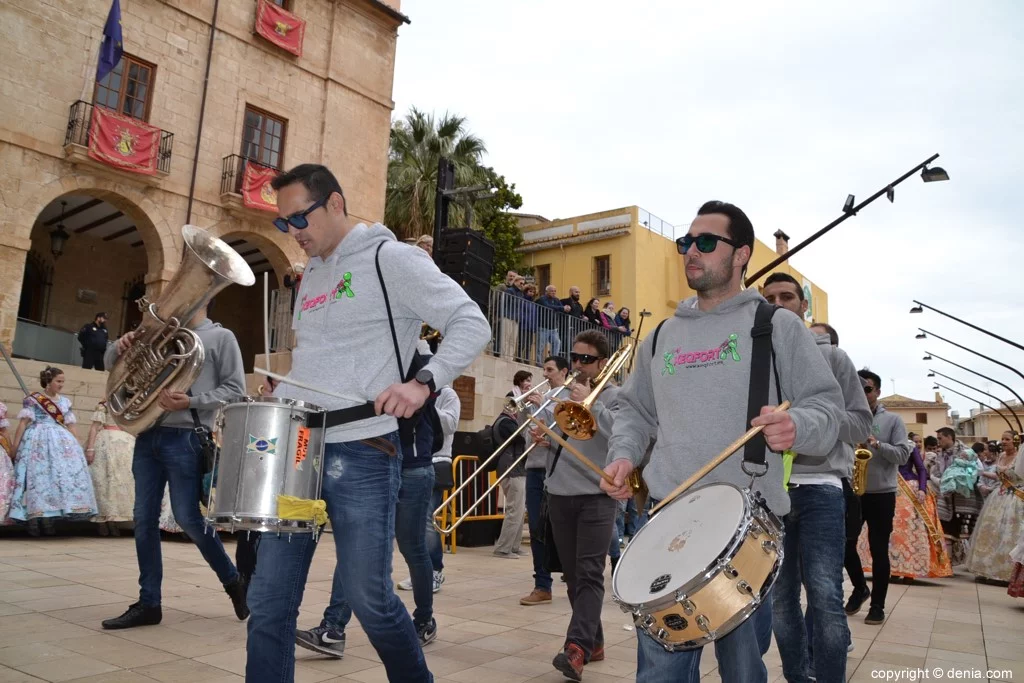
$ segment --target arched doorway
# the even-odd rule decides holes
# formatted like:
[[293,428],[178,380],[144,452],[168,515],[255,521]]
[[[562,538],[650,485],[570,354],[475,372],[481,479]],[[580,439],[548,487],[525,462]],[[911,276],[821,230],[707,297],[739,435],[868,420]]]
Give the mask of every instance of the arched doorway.
[[130,308],[123,302],[131,283],[142,284],[150,265],[143,233],[155,234],[152,221],[133,203],[121,197],[113,198],[110,192],[81,190],[59,196],[44,206],[36,218],[29,235],[31,246],[26,260],[14,346],[16,355],[57,363],[81,364],[80,350],[75,334],[85,324],[92,321],[98,313],[106,313],[109,339],[113,340],[126,326]]
[[264,353],[264,322],[263,307],[264,277],[268,277],[268,291],[270,295],[281,286],[281,282],[270,260],[261,247],[252,240],[252,235],[244,233],[233,233],[220,237],[244,258],[256,276],[256,283],[250,287],[231,285],[218,294],[210,318],[234,332],[242,353],[245,373],[252,373],[256,355]]
[[123,298],[123,307],[124,313],[120,331],[121,335],[133,330],[142,322],[143,313],[136,302],[145,295],[146,289],[143,277],[138,277],[131,281],[126,282],[124,286],[125,294]]

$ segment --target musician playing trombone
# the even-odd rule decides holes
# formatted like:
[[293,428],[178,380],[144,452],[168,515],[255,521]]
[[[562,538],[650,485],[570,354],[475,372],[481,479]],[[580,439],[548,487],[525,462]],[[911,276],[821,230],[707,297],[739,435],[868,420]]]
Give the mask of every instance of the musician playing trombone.
[[[452,382],[482,350],[490,335],[486,318],[462,288],[414,246],[401,244],[383,224],[366,225],[350,215],[339,180],[324,165],[304,164],[276,177],[271,185],[278,193],[276,228],[291,235],[310,258],[301,283],[292,324],[297,336],[289,376],[276,388],[268,382],[276,397],[304,400],[327,409],[321,497],[326,501],[344,594],[385,668],[390,681],[430,683],[433,679],[425,660],[416,627],[394,589],[390,574],[402,462],[398,418],[412,418],[436,389]],[[250,588],[246,675],[247,683],[293,683],[296,622],[316,544],[309,534],[264,535],[259,543],[257,569]],[[423,321],[443,333],[445,341],[422,369],[410,372]],[[323,387],[323,392],[303,387]]]
[[[601,623],[606,557],[615,522],[617,503],[601,492],[599,476],[573,455],[556,446],[548,461],[545,484],[552,535],[565,579],[572,613],[563,650],[554,657],[553,666],[571,680],[581,680],[584,664],[604,659],[604,636]],[[596,330],[586,330],[576,336],[570,356],[573,369],[579,373],[568,398],[577,403],[591,395],[591,384],[606,366],[609,358],[609,341],[603,333]],[[614,423],[616,387],[605,388],[590,407],[599,431],[591,439],[581,440],[568,436],[565,440],[583,456],[599,468],[605,465],[608,457],[608,439]],[[534,431],[535,438],[542,435]]]
[[[678,251],[684,258],[686,280],[697,295],[680,302],[675,313],[641,344],[636,354],[634,368],[619,395],[619,406],[609,447],[611,463],[604,469],[615,481],[600,486],[615,499],[624,500],[632,494],[626,478],[641,461],[652,438],[657,439],[643,477],[653,501],[658,502],[750,427],[747,416],[751,379],[752,332],[757,309],[768,305],[756,289],[743,289],[744,276],[755,242],[753,227],[744,212],[732,204],[714,201],[703,204],[685,236],[677,240]],[[779,309],[770,317],[775,373],[766,368],[769,399],[751,425],[760,426],[768,451],[794,450],[802,455],[825,456],[837,442],[843,399],[841,390],[802,321],[794,313]],[[770,590],[758,609],[738,627],[713,641],[722,683],[765,683],[768,674],[762,659],[771,642],[771,597]],[[697,683],[701,649],[669,652],[638,627],[637,683]],[[789,512],[789,499],[783,486],[782,458],[766,451],[768,470],[752,485],[779,518]],[[700,483],[726,482],[744,489],[752,479],[741,470],[742,449],[707,474]],[[774,410],[784,400],[791,401],[788,410]],[[673,577],[681,588],[691,577]],[[629,548],[619,562],[619,571],[629,558]],[[647,524],[657,525],[658,513]]]

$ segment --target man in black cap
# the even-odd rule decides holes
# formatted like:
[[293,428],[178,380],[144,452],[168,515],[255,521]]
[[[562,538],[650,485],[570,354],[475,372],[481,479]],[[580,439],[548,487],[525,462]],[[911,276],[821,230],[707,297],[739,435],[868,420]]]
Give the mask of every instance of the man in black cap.
[[96,313],[94,321],[83,326],[78,334],[83,360],[82,369],[88,369],[105,370],[103,357],[106,350],[108,339],[108,332],[105,324],[108,318],[104,312]]

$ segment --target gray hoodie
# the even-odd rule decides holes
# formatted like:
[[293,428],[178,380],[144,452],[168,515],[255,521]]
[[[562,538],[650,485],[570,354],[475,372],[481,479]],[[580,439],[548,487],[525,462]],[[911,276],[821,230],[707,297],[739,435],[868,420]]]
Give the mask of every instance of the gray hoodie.
[[[203,343],[205,358],[200,374],[191,387],[190,409],[196,409],[202,424],[212,429],[216,411],[221,402],[239,400],[246,392],[242,356],[235,336],[231,331],[205,318],[194,330]],[[189,409],[166,413],[158,425],[163,427],[184,428],[194,428],[194,423]],[[112,367],[118,355],[115,343],[106,350],[104,361],[107,367]]]
[[864,442],[870,433],[872,422],[872,414],[862,384],[855,367],[847,354],[840,348],[832,346],[828,335],[813,335],[818,347],[841,388],[845,404],[844,409],[840,414],[839,439],[829,453],[826,461],[816,465],[802,464],[799,456],[793,460],[792,475],[813,475],[832,474],[840,478],[848,478],[852,477],[853,459],[853,444]]
[[[589,495],[602,494],[600,487],[600,477],[563,448],[556,463],[554,459],[559,446],[553,443],[547,465],[545,487],[548,493],[563,496]],[[608,384],[590,408],[597,422],[598,432],[592,439],[582,441],[566,437],[567,442],[601,469],[607,465],[609,452],[608,439],[613,432],[618,402],[617,397],[621,390]],[[554,472],[550,471],[554,462]],[[561,429],[556,432],[562,434]]]
[[[707,312],[697,309],[695,296],[679,304],[674,317],[667,320],[660,331],[653,361],[650,336],[642,343],[635,357],[635,367],[621,392],[610,449],[614,459],[626,458],[639,465],[652,438],[657,440],[643,476],[653,499],[661,499],[750,428],[747,417],[752,341],[750,333],[758,303],[765,300],[755,289],[747,289]],[[842,392],[805,324],[793,313],[782,308],[774,313],[772,339],[783,399],[792,402],[789,412],[797,430],[793,451],[807,456],[826,456],[836,444],[844,402]],[[754,484],[777,515],[789,513],[789,498],[783,487],[781,456],[767,452],[768,472]],[[742,448],[702,479],[699,485],[725,481],[745,488],[751,479],[741,471]],[[778,403],[774,375],[770,381],[769,405]]]
[[[527,456],[526,469],[545,469],[557,446],[550,447],[539,443]],[[553,403],[537,416],[546,425],[552,424],[553,416],[553,408],[557,404]],[[544,395],[544,401],[548,400],[558,392],[562,387],[551,387]],[[556,398],[566,398],[568,389],[557,394]],[[527,404],[527,411],[532,412],[537,409],[531,404]],[[524,417],[519,423],[527,421]],[[528,439],[528,446],[533,442]]]
[[[391,231],[379,224],[358,224],[325,260],[315,256],[308,261],[297,296],[293,321],[297,344],[292,352],[291,379],[354,399],[349,401],[284,383],[274,391],[275,396],[307,401],[331,411],[373,401],[389,386],[403,380],[398,371],[386,307],[375,264],[378,245],[382,245],[379,260],[391,307],[404,373],[409,372],[423,321],[446,337],[425,367],[432,372],[436,388],[449,384],[469,366],[490,339],[490,328],[479,307],[453,279],[442,273],[423,249],[397,242]],[[386,414],[334,427],[327,431],[327,442],[345,442],[383,435],[397,429],[397,419]]]
[[882,404],[878,404],[874,415],[871,432],[879,442],[877,446],[871,449],[873,456],[868,462],[867,473],[866,493],[888,493],[897,491],[898,467],[907,463],[911,453],[907,431],[903,420],[894,413],[887,412]]

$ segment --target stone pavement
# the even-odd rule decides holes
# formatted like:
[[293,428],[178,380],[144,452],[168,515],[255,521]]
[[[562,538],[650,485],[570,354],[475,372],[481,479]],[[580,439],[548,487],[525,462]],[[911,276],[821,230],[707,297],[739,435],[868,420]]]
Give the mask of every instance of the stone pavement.
[[[191,543],[164,541],[163,624],[116,632],[102,632],[100,620],[120,614],[137,596],[137,569],[132,538],[64,537],[32,539],[10,535],[0,539],[0,683],[77,680],[83,683],[227,682],[244,680],[245,626],[234,617],[227,597]],[[437,683],[508,683],[563,680],[549,662],[562,643],[568,616],[568,603],[562,592],[550,606],[522,607],[517,602],[532,586],[530,557],[509,560],[492,557],[490,548],[459,548],[457,555],[446,555],[446,583],[434,599],[440,634],[425,650]],[[1024,681],[1024,601],[1010,598],[1003,588],[975,583],[968,574],[949,579],[890,586],[888,621],[880,627],[863,624],[864,611],[850,622],[856,647],[848,662],[850,681],[876,681],[903,667],[924,668],[935,681],[934,670],[961,672],[1004,670],[1003,680]],[[299,649],[296,682],[386,682],[383,666],[356,623],[348,629],[348,648],[344,660],[325,659]],[[603,615],[607,646],[607,660],[586,666],[584,682],[634,680],[636,640],[625,615],[609,601]],[[318,551],[309,578],[299,626],[316,626],[329,598],[334,546]],[[713,652],[707,651],[700,667],[706,680],[719,681]],[[774,646],[767,656],[769,680],[782,680],[779,658]],[[397,551],[395,580],[408,575]],[[410,592],[399,592],[406,604],[412,605]]]

